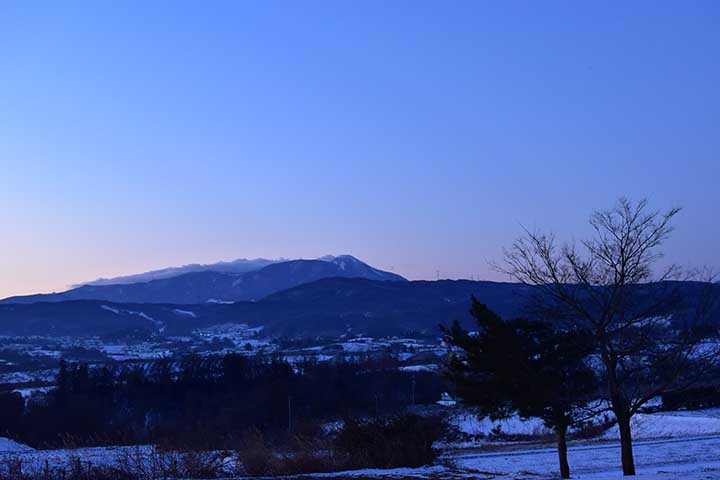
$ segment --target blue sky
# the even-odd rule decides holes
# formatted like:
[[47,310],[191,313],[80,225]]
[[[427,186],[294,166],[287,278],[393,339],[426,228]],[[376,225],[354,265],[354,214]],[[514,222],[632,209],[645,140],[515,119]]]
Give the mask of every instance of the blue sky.
[[314,257],[345,252],[411,278],[466,277],[498,278],[487,266],[520,231],[520,224],[557,230],[562,235],[582,237],[590,210],[611,205],[618,196],[647,197],[655,207],[685,206],[675,235],[667,247],[668,258],[683,264],[720,266],[718,217],[720,166],[720,2],[627,2],[339,1],[135,2],[1,2],[0,16],[0,295],[59,290],[74,282],[180,264],[246,257]]

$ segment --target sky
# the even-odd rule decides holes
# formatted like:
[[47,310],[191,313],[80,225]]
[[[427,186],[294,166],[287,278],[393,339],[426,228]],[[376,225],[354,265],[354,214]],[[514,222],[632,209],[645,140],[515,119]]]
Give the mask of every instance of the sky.
[[69,2],[0,1],[0,296],[61,290],[79,282],[181,264],[258,257],[313,258],[328,254],[352,254],[371,264],[412,278],[500,278],[489,266],[526,226],[556,231],[563,238],[582,238],[590,211],[611,206],[618,197],[648,198],[654,208],[684,207],[666,251],[668,259],[683,264],[720,266],[720,187],[720,1],[557,2],[553,1],[178,1]]

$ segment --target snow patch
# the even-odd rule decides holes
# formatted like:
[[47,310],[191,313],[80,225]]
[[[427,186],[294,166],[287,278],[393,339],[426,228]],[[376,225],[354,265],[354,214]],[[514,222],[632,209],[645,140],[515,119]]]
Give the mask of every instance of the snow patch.
[[[636,413],[631,420],[632,435],[634,439],[651,439],[720,434],[720,412],[716,408],[711,410],[687,412],[661,412],[650,414]],[[603,438],[610,439],[619,439],[619,429],[616,424],[603,434]]]
[[457,415],[451,418],[449,423],[463,433],[467,435],[480,436],[486,436],[494,432],[509,435],[545,435],[550,434],[553,432],[546,427],[540,419],[536,418],[523,419],[517,416],[510,417],[505,419],[492,420],[488,417],[480,418],[476,415],[471,413],[467,413]]
[[21,394],[23,398],[27,399],[36,393],[43,395],[56,387],[52,386],[46,386],[44,387],[33,387],[16,389],[15,391]]
[[217,304],[232,304],[235,302],[230,301],[226,301],[213,298],[211,298],[207,300],[206,303]]
[[26,445],[16,442],[10,439],[4,437],[0,437],[0,452],[4,453],[11,452],[29,452],[35,450],[30,447]]
[[111,312],[118,315],[136,315],[149,321],[153,323],[158,328],[158,332],[161,333],[165,331],[165,326],[163,322],[156,320],[143,312],[123,309],[119,309],[105,305],[101,305],[100,308]]
[[413,372],[422,372],[435,371],[439,368],[438,365],[431,364],[427,365],[416,365],[404,366],[400,367],[400,371]]

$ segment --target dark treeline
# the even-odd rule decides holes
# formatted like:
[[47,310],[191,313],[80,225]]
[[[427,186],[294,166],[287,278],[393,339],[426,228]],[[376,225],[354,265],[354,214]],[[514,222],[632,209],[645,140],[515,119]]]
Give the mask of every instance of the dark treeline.
[[10,395],[3,395],[0,401],[15,409],[16,414],[0,415],[0,430],[19,440],[36,447],[70,444],[79,445],[156,443],[193,447],[234,448],[247,432],[260,431],[266,436],[281,439],[288,431],[317,430],[323,421],[352,416],[366,417],[396,413],[413,403],[430,403],[438,399],[444,387],[442,377],[428,372],[402,372],[392,357],[320,363],[308,361],[292,365],[280,359],[258,358],[233,354],[222,357],[189,357],[179,362],[157,361],[141,366],[107,366],[90,368],[85,364],[62,362],[55,388],[42,400],[30,401],[25,407]]

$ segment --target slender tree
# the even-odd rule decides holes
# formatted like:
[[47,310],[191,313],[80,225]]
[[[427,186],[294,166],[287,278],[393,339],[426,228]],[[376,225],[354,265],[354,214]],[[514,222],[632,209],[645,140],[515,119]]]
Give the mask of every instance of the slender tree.
[[623,474],[635,475],[630,419],[646,402],[668,390],[684,388],[699,380],[717,359],[718,351],[706,340],[717,335],[717,330],[709,321],[719,289],[711,282],[678,282],[694,278],[673,265],[660,269],[661,247],[673,231],[672,222],[680,210],[675,207],[665,212],[649,211],[645,200],[635,203],[623,198],[611,209],[593,213],[590,218],[593,235],[579,244],[569,243],[558,245],[554,235],[528,231],[505,252],[505,262],[497,268],[520,282],[534,286],[529,308],[532,314],[591,331],[595,340],[595,353],[603,368],[604,396],[619,425]]
[[457,349],[450,359],[448,373],[455,381],[459,394],[466,403],[477,405],[485,415],[500,418],[516,413],[523,417],[537,417],[556,432],[561,478],[570,478],[566,438],[568,429],[580,421],[580,409],[595,391],[597,384],[594,371],[585,364],[590,345],[586,332],[575,330],[558,330],[548,323],[523,319],[504,321],[473,297],[471,313],[477,320],[479,332],[470,334],[455,321],[451,329],[444,329],[446,340]]

